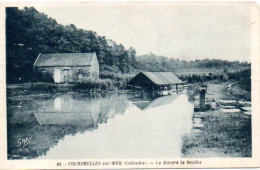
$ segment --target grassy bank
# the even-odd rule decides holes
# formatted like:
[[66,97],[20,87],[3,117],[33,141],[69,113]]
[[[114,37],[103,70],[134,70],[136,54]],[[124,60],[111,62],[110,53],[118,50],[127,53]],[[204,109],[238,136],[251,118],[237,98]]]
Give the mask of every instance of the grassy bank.
[[85,93],[100,92],[104,93],[109,91],[113,91],[117,90],[124,89],[124,84],[108,79],[104,80],[94,81],[87,81],[79,83],[73,84],[63,84],[45,83],[39,82],[41,83],[31,83],[15,84],[11,84],[7,85],[7,96],[10,97],[18,96],[33,95],[45,95],[59,93]]
[[182,151],[184,157],[198,157],[202,158],[211,157],[251,157],[252,155],[251,150],[252,152],[251,141],[251,119],[249,116],[242,113],[234,114],[229,114],[218,111],[212,111],[206,112],[203,116],[204,120],[203,123],[205,128],[199,133],[192,133],[188,135],[183,138],[183,144]]
[[39,94],[52,94],[57,92],[58,90],[58,86],[54,84],[50,83],[24,83],[22,84],[8,84],[7,87],[7,97],[20,96],[30,95]]
[[247,89],[242,87],[244,86],[241,87],[241,84],[238,82],[233,84],[232,85],[229,91],[228,91],[230,95],[235,97],[236,99],[240,99],[244,100],[251,101],[251,93],[248,91],[243,89]]
[[[202,121],[201,123],[204,125],[200,132],[193,131],[190,134],[183,137],[183,148],[182,146],[183,157],[198,157],[202,158],[211,157],[252,157],[251,134],[251,116],[245,114],[241,112],[237,113],[225,113],[218,109],[217,110],[204,112],[201,113]],[[246,100],[250,101],[251,96],[249,92],[243,90],[238,86],[236,86],[236,82],[232,82],[218,83],[211,82],[207,84],[208,88],[207,95],[214,98],[216,100]],[[195,92],[189,92],[189,96],[190,94],[194,95]],[[196,91],[197,88],[190,89]]]
[[239,86],[238,82],[232,81],[217,83],[214,81],[207,83],[208,87],[208,91],[206,92],[210,95],[213,95],[214,99],[217,100],[221,100],[225,99],[230,100],[242,100],[251,101],[251,92],[243,89]]
[[68,93],[72,92],[76,93],[79,92],[89,93],[96,92],[100,92],[105,93],[109,91],[121,90],[125,90],[127,82],[132,78],[133,78],[135,74],[131,73],[126,74],[118,73],[106,72],[102,72],[104,73],[100,74],[100,79],[98,80],[89,79],[89,78],[81,80],[80,82],[76,82],[69,84],[56,84],[53,82],[33,82],[14,84],[7,84],[7,96],[10,97],[15,96],[43,94],[64,93]]

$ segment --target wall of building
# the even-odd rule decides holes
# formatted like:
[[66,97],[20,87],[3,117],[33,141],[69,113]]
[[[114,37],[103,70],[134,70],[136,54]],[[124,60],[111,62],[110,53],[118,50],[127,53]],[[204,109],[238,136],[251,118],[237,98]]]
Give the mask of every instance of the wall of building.
[[[39,66],[34,67],[34,80],[36,81],[49,82],[63,83],[68,81],[68,83],[82,82],[90,78],[96,80],[100,79],[99,78],[99,65],[96,54],[94,52],[94,55],[90,64],[90,66],[72,66],[68,67],[62,66],[64,67],[57,66],[43,67]],[[60,73],[56,71],[57,74],[55,74],[55,70],[60,70]],[[69,70],[67,71],[64,70]]]
[[96,54],[95,53],[92,59],[91,66],[91,75],[93,79],[98,80],[99,78],[99,65]]
[[133,78],[133,79],[129,81],[128,85],[133,86],[137,86],[137,88],[140,87],[141,89],[154,90],[176,90],[177,92],[177,87],[179,91],[182,90],[183,90],[183,85],[179,85],[178,83],[176,87],[176,84],[164,84],[162,85],[153,83],[150,79],[143,74],[141,73],[138,74],[138,75]]
[[[55,69],[59,69],[60,71],[60,78],[62,84],[64,81],[64,71],[65,69],[69,69],[69,83],[84,81],[84,79],[90,78],[92,75],[91,71],[92,71],[90,66],[75,66],[71,67],[35,67],[34,70],[35,74],[34,75],[34,79],[40,81],[49,81],[54,82],[54,71]],[[81,69],[83,71],[78,71]]]
[[158,86],[155,84],[143,74],[141,73],[138,74],[138,75],[131,80],[130,81],[128,84],[132,86],[136,86],[141,88],[144,89],[151,89],[149,90],[155,89],[153,90],[158,89]]

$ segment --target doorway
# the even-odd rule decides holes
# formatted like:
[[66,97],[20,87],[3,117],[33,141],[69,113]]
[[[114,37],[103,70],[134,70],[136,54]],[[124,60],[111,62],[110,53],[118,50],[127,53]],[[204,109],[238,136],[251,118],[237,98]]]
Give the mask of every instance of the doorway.
[[64,83],[69,83],[70,73],[69,75],[70,71],[69,69],[64,69],[63,71],[64,79]]
[[60,69],[54,69],[54,82],[56,83],[60,83],[60,81],[61,75],[60,77],[61,73],[60,75]]

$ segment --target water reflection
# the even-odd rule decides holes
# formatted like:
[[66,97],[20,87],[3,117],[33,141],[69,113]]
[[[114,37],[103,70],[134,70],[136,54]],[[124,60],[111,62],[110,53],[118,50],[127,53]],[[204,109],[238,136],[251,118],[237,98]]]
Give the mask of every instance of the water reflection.
[[[167,158],[174,157],[181,157],[182,135],[189,132],[192,126],[192,115],[193,107],[188,101],[187,96],[183,95],[173,95],[157,98],[150,94],[140,93],[131,93],[133,94],[113,95],[102,97],[91,97],[75,95],[57,95],[41,98],[35,98],[31,100],[8,100],[8,155],[9,159],[27,159],[36,158],[43,159],[56,158],[60,159],[67,158],[146,158],[163,157]],[[32,136],[31,142],[24,147],[18,145],[19,139]]]
[[40,124],[45,125],[76,125],[83,124],[87,126],[94,126],[96,125],[101,111],[100,104],[101,100],[97,99],[89,100],[85,100],[73,98],[73,96],[63,95],[62,96],[58,96],[53,99],[41,101],[36,101],[34,102],[36,106],[35,108],[34,114]]

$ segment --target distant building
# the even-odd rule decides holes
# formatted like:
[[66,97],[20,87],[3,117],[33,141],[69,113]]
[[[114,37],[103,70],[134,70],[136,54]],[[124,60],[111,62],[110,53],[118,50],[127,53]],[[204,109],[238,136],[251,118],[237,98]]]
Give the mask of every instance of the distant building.
[[72,83],[77,82],[85,80],[83,79],[91,78],[96,80],[99,79],[99,64],[97,58],[96,53],[59,53],[55,54],[39,54],[33,66],[34,66],[34,74],[35,78],[42,80],[48,80],[52,81],[56,83]]
[[157,90],[161,91],[166,90],[171,90],[175,89],[178,90],[178,85],[183,85],[183,83],[174,73],[170,72],[140,72],[131,80],[129,81],[128,85],[131,87],[142,89],[153,90]]

